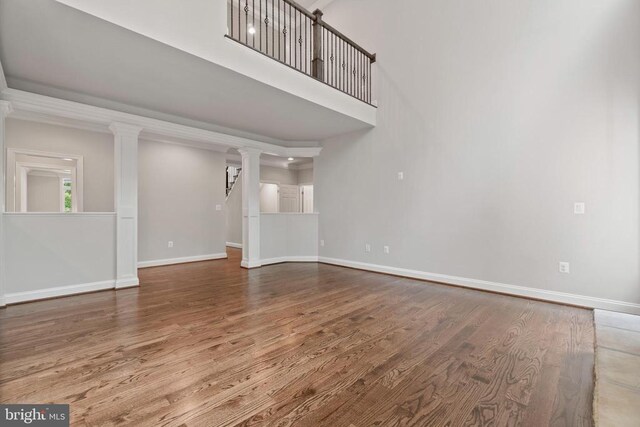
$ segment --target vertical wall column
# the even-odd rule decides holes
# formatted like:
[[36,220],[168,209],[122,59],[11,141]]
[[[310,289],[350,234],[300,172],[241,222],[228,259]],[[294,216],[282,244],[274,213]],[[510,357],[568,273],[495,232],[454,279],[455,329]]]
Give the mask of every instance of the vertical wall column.
[[260,255],[260,157],[261,151],[257,149],[249,148],[238,149],[242,157],[242,197],[243,233],[242,250],[243,254],[242,259],[241,266],[245,268],[255,268],[261,266]]
[[114,135],[115,194],[116,226],[116,289],[137,286],[139,282],[137,273],[138,241],[138,138],[142,128],[133,125],[115,122],[109,127]]
[[5,143],[5,118],[13,111],[10,102],[0,100],[0,307],[4,307],[6,305],[5,298],[5,272],[4,249],[4,213],[6,209],[6,197],[5,193],[6,189],[5,177],[6,173],[5,168],[5,154],[6,150]]

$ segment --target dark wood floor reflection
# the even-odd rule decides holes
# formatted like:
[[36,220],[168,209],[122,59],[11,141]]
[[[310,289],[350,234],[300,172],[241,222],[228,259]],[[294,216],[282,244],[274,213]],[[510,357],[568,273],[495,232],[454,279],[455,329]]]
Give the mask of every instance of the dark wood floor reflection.
[[364,426],[592,425],[593,318],[590,311],[320,264],[281,264],[250,271],[239,269],[239,251],[230,250],[230,259],[140,270],[141,288],[90,294],[13,306],[0,311],[0,400],[4,403],[70,403],[73,425],[182,425],[207,426],[238,425]]

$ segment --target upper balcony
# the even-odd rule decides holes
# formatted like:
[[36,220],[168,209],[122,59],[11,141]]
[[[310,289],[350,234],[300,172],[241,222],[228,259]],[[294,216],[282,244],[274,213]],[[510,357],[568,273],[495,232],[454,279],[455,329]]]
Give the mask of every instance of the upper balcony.
[[293,0],[230,0],[228,6],[228,37],[242,44],[368,104],[372,104],[372,65],[376,60],[376,55],[370,53],[324,21],[322,11],[316,9],[312,14]]
[[170,1],[144,0],[0,0],[0,59],[10,89],[16,89],[127,112],[289,147],[314,146],[324,139],[376,126],[375,57],[325,22],[320,12],[312,13],[290,0],[192,0]]

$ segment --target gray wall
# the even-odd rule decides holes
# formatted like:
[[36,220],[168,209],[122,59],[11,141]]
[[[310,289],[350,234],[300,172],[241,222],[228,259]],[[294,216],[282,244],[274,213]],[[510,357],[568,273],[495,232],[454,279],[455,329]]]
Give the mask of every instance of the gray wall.
[[60,179],[55,176],[46,176],[27,174],[27,212],[60,212]]
[[[208,150],[141,140],[139,146],[139,261],[150,261],[225,253],[225,218],[223,210],[216,211],[216,203],[224,207],[225,158],[223,154]],[[168,248],[168,241],[174,241],[174,248]]]
[[[98,288],[85,286],[98,282],[113,281],[115,277],[115,214],[29,214],[11,213],[4,215],[4,226],[5,279],[7,298],[12,302],[42,298],[80,291],[96,290]],[[61,291],[54,288],[81,285],[79,290],[68,289]],[[113,283],[99,286],[99,289],[112,287]]]
[[41,123],[12,119],[7,119],[6,124],[6,148],[26,149],[73,155],[84,155],[84,184],[83,200],[85,212],[112,212],[114,208],[114,147],[112,134],[94,132]]
[[260,172],[260,181],[274,181],[280,184],[289,185],[297,185],[298,181],[298,171],[294,170],[261,165]]
[[314,181],[313,176],[313,170],[312,168],[310,169],[302,169],[298,171],[297,182],[299,184],[313,184]]
[[[322,256],[569,293],[640,303],[639,258],[639,185],[640,3],[636,0],[575,0],[466,2],[462,1],[409,0],[399,3],[383,0],[338,0],[324,10],[326,20],[378,54],[375,81],[379,106],[377,128],[328,141],[316,162],[316,202],[320,217],[320,237],[327,244],[319,249]],[[573,215],[573,202],[586,201],[586,215]],[[558,273],[558,261],[571,262],[571,274]],[[372,253],[364,253],[365,242],[372,244]],[[391,254],[383,254],[382,245],[390,245]],[[397,180],[399,170],[405,173],[404,181]]]

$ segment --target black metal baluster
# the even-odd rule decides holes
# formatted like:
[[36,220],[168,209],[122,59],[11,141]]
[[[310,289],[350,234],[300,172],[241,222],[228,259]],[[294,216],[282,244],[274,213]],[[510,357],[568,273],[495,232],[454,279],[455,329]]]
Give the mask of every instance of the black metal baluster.
[[334,58],[333,63],[333,75],[332,80],[334,83],[334,85],[337,89],[339,86],[339,78],[338,65],[339,61],[338,44],[338,40],[335,34],[332,34],[333,41],[333,45],[332,49]]
[[259,49],[262,53],[263,50],[262,47],[262,33],[263,35],[262,26],[262,18],[261,20],[262,14],[262,0],[259,0],[259,23],[260,27],[259,36]]
[[358,68],[358,74],[357,74],[359,98],[362,99],[362,84],[363,80],[362,75],[363,66],[362,68],[363,60],[363,56],[361,52],[359,52],[359,59],[358,63],[359,67]]
[[292,7],[290,3],[288,3],[289,5],[289,30],[291,34],[290,33],[289,42],[289,65],[291,65],[292,61],[291,41],[293,37],[293,32],[291,26],[292,18],[291,13],[291,9]]
[[[252,35],[252,44],[255,49],[255,0],[252,0],[252,27],[254,31]],[[249,28],[248,21],[248,15],[247,16],[247,21],[246,19],[247,24],[245,29],[245,33],[247,38],[247,45],[248,43],[248,33],[249,35],[248,26]],[[245,9],[246,13],[248,14],[248,4],[247,6],[246,4]]]
[[[272,22],[272,56],[275,57],[275,22]],[[272,21],[275,21],[275,0],[271,0],[272,2]]]

